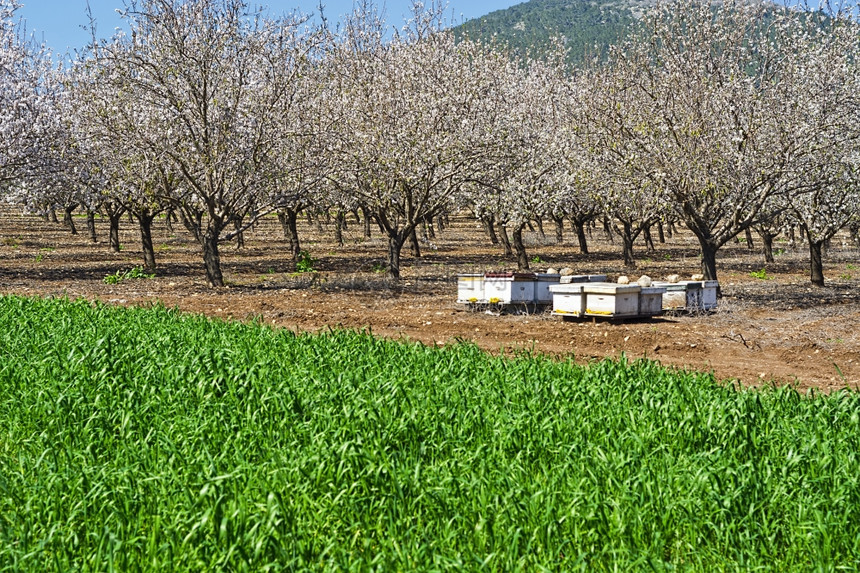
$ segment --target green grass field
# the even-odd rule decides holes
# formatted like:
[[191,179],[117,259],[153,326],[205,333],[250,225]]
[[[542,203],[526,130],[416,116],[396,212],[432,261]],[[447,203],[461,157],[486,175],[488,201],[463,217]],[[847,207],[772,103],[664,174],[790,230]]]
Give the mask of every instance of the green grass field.
[[320,335],[300,335],[255,324],[213,321],[164,309],[119,309],[82,302],[0,297],[0,571],[176,571],[355,570],[359,571],[722,570],[854,570],[860,558],[860,393],[802,396],[792,389],[741,391],[718,384],[710,375],[665,370],[653,362],[604,361],[585,367],[537,356],[493,357],[466,343],[439,348],[377,339],[367,333],[336,331]]

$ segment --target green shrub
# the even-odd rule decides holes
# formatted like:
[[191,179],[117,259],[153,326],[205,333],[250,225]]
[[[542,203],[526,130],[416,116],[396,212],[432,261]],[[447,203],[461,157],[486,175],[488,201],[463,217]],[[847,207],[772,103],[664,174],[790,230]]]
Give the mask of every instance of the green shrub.
[[155,277],[155,274],[150,274],[145,272],[142,267],[134,267],[126,271],[117,271],[116,273],[107,275],[104,277],[103,282],[107,284],[117,284],[125,280],[134,279],[150,279]]
[[301,250],[296,262],[296,272],[301,273],[308,273],[315,272],[315,265],[317,264],[317,260],[312,257],[307,250]]

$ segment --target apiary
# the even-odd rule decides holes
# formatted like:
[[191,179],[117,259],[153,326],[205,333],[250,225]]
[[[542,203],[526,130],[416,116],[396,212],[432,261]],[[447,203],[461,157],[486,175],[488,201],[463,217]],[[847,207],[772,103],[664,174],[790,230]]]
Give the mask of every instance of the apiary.
[[562,284],[550,285],[549,289],[551,293],[553,306],[552,314],[563,316],[573,316],[578,317],[583,315],[585,310],[585,298],[583,290],[587,283],[570,283],[568,284]]
[[652,287],[642,287],[639,293],[639,315],[644,316],[654,316],[662,313],[663,303],[663,296],[667,289],[660,287],[650,286]]
[[535,286],[537,282],[536,277],[533,273],[485,273],[484,278],[484,301],[493,304],[528,303],[533,303],[535,299]]
[[458,275],[458,288],[457,303],[478,303],[485,302],[484,297],[484,273],[478,274],[464,274]]
[[639,314],[639,294],[641,289],[640,285],[623,285],[612,283],[585,283],[583,292],[585,297],[585,315],[614,317],[635,316]]
[[553,304],[553,296],[550,288],[554,285],[560,284],[561,274],[536,273],[535,292],[535,297],[533,302],[540,305]]

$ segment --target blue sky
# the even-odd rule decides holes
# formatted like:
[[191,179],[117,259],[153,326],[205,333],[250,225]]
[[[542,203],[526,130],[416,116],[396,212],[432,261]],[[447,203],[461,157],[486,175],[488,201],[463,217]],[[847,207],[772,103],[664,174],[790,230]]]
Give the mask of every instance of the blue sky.
[[[17,15],[25,20],[28,34],[33,33],[38,41],[43,41],[57,53],[64,53],[69,49],[80,48],[87,44],[90,35],[81,28],[88,23],[86,12],[87,0],[21,0],[23,6]],[[468,20],[496,10],[503,9],[523,2],[525,0],[448,0],[447,18],[453,17],[459,22],[461,18]],[[123,0],[88,0],[96,20],[98,37],[110,37],[121,21],[114,10],[123,7]],[[267,5],[271,12],[278,14],[298,9],[306,13],[316,12],[319,0],[251,0],[252,5]],[[398,27],[402,24],[411,4],[410,0],[385,0],[389,23]],[[341,19],[340,15],[352,12],[353,0],[323,0],[328,19],[333,22]],[[383,0],[377,0],[379,5],[383,5]]]

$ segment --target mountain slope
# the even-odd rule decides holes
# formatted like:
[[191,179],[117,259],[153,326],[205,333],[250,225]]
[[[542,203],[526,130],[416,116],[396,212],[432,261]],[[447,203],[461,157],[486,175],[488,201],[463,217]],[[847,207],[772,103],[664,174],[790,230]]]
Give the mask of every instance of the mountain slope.
[[649,5],[653,4],[652,0],[531,0],[503,10],[494,11],[482,17],[468,21],[454,29],[458,36],[488,41],[494,38],[520,55],[539,53],[548,47],[552,37],[564,37],[570,52],[570,61],[575,63],[587,57],[604,54],[608,46],[624,36]]

